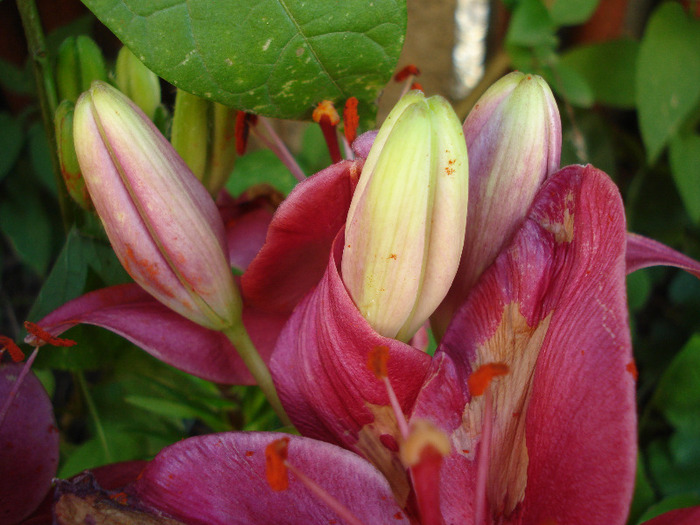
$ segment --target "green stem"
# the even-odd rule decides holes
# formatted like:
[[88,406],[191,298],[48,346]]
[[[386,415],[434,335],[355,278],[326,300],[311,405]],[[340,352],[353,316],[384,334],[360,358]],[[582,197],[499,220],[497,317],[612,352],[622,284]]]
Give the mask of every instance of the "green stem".
[[292,425],[282,406],[271,377],[269,369],[258,353],[245,328],[241,322],[238,325],[222,330],[231,342],[255,379],[257,384],[265,395],[281,421],[285,425]]
[[32,60],[35,79],[37,87],[37,94],[40,102],[45,132],[48,140],[52,164],[57,187],[58,199],[65,231],[68,232],[73,221],[73,211],[61,173],[58,157],[54,123],[54,116],[57,105],[57,92],[51,62],[47,52],[45,39],[38,11],[34,0],[17,0],[17,5],[21,18],[27,42],[29,54]]
[[107,442],[106,435],[93,400],[89,392],[86,380],[82,371],[79,371],[75,374],[92,418],[94,422],[98,436],[104,450],[107,463],[112,463],[113,461],[111,452]]

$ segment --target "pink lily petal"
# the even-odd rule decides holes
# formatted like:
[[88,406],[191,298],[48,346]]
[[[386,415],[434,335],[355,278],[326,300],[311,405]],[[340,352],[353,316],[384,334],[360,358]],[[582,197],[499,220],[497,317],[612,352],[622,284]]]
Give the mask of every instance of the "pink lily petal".
[[[175,518],[191,524],[226,524],[235,523],[276,524],[345,523],[341,518],[294,474],[289,473],[289,489],[273,492],[266,478],[265,448],[284,434],[247,432],[214,434],[187,439],[165,449],[148,465],[139,479],[130,490],[144,505],[155,508]],[[320,486],[349,510],[363,523],[409,523],[408,519],[393,499],[389,486],[379,472],[358,456],[332,445],[297,436],[288,436],[288,462]]]
[[[451,435],[456,448],[444,462],[440,495],[445,522],[473,522],[480,493],[488,500],[483,518],[502,515],[505,523],[624,523],[633,490],[636,452],[636,424],[633,367],[625,295],[625,224],[620,195],[608,176],[592,167],[569,166],[551,177],[538,194],[527,219],[511,244],[484,274],[467,301],[450,325],[411,417],[428,418]],[[485,471],[478,468],[480,453],[488,447],[480,438],[487,428],[483,421],[487,396],[471,397],[467,380],[478,366],[491,362],[504,362],[510,367],[507,375],[494,378],[490,387],[493,415],[489,455]]]
[[316,288],[297,306],[280,336],[270,363],[270,369],[284,407],[295,426],[303,435],[335,443],[364,455],[384,473],[392,484],[406,484],[405,469],[396,463],[396,444],[400,438],[385,385],[368,366],[368,358],[371,351],[380,345],[388,348],[387,374],[403,412],[408,412],[421,386],[431,359],[428,355],[407,344],[380,335],[373,330],[355,307],[339,275],[339,260],[342,253],[343,237],[341,232],[336,240],[325,274]]
[[242,289],[244,300],[258,308],[270,311],[289,312],[320,279],[324,273],[333,240],[344,224],[354,189],[361,171],[363,160],[353,162],[343,161],[333,165],[298,184],[278,209],[270,225],[265,244],[242,277]]
[[[59,436],[50,399],[36,376],[30,371],[25,377],[10,406],[0,427],[0,522],[10,525],[21,521],[36,509],[50,488],[52,479],[56,472],[59,456]],[[0,406],[4,405],[23,367],[21,363],[0,366]]]
[[663,514],[651,520],[644,522],[644,525],[695,525],[700,523],[700,507],[691,507],[693,508],[680,509],[674,510]]
[[700,278],[700,262],[694,260],[689,257],[670,248],[659,242],[634,233],[627,233],[627,274],[644,268],[661,265],[677,267],[686,271],[699,278]]
[[[208,329],[186,319],[157,301],[136,284],[124,284],[91,292],[69,302],[36,323],[55,336],[76,325],[82,323],[100,326],[118,334],[140,347],[158,359],[187,372],[214,382],[230,384],[253,384],[253,379],[232,345],[222,333]],[[263,358],[268,360],[278,334],[285,320],[284,316],[259,312],[248,308],[243,314],[243,320]]]

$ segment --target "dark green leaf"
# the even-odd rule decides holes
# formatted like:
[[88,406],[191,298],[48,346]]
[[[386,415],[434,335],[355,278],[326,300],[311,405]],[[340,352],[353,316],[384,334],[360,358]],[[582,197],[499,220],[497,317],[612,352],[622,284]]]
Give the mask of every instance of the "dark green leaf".
[[585,77],[593,91],[595,100],[603,104],[624,108],[633,108],[635,103],[635,67],[639,45],[636,41],[628,40],[619,40],[579,47],[572,50],[562,56],[561,63],[577,71]]
[[5,60],[0,59],[0,85],[9,91],[15,93],[27,95],[32,95],[36,91],[30,60],[26,61],[23,67],[18,67],[12,63]]
[[700,505],[700,497],[696,494],[682,494],[684,495],[673,496],[665,499],[648,509],[637,522],[641,524],[672,510],[691,507]]
[[[677,445],[671,440],[667,442],[657,439],[648,446],[649,464],[649,474],[661,494],[665,496],[675,496],[694,492],[696,496],[700,496],[700,464],[697,460],[693,461],[688,461],[679,456],[676,449]],[[690,439],[696,443],[700,441],[700,436],[694,434],[683,439]]]
[[513,13],[507,35],[506,40],[509,45],[527,46],[530,47],[553,42],[555,38],[554,34],[555,28],[554,24],[547,9],[540,0],[522,0],[515,9]]
[[553,21],[557,26],[581,24],[590,18],[598,5],[599,0],[556,0],[550,8],[550,14]]
[[130,395],[124,399],[127,403],[144,409],[160,416],[181,419],[199,419],[209,426],[215,432],[222,432],[230,429],[230,427],[218,417],[210,411],[191,403],[184,401],[176,401],[152,397]]
[[276,156],[270,150],[258,150],[247,154],[237,159],[233,172],[226,185],[227,190],[234,196],[238,196],[248,188],[258,184],[269,184],[279,191],[286,195],[293,189],[297,182],[295,178]]
[[689,215],[696,224],[700,224],[700,135],[691,135],[686,137],[676,136],[671,139],[670,146],[670,157],[672,174],[682,200]]
[[0,156],[0,181],[6,176],[16,161],[22,148],[24,141],[24,134],[21,127],[8,113],[2,112],[0,115],[0,151],[3,153]]
[[178,87],[203,97],[258,114],[282,118],[308,118],[316,103],[325,99],[334,101],[339,108],[350,95],[371,103],[389,79],[397,62],[404,39],[406,24],[405,2],[401,0],[351,0],[344,2],[310,2],[302,0],[246,0],[213,3],[206,0],[84,0],[85,4],[152,70]]
[[54,174],[48,142],[43,126],[37,122],[29,129],[28,136],[30,157],[34,171],[42,185],[53,194],[56,195],[56,179]]
[[593,91],[586,81],[585,77],[576,70],[563,63],[558,62],[551,66],[551,70],[547,69],[543,72],[545,78],[556,92],[570,103],[575,106],[587,108],[593,104],[594,100]]
[[642,308],[646,303],[651,291],[651,284],[649,276],[647,272],[643,272],[637,271],[627,276],[628,305],[631,311],[636,311]]
[[686,15],[680,4],[672,2],[662,4],[652,15],[640,47],[637,65],[636,97],[640,128],[647,151],[647,156],[650,163],[655,162],[662,150],[700,101],[700,20],[693,20]]
[[645,472],[644,465],[638,455],[634,495],[630,510],[628,524],[636,523],[641,514],[654,502],[654,493]]

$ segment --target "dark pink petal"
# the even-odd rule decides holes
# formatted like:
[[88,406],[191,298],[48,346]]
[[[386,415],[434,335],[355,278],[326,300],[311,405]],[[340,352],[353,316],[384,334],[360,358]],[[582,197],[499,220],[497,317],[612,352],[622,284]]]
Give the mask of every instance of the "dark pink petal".
[[661,265],[678,267],[700,278],[700,262],[694,260],[672,249],[657,241],[632,233],[627,233],[627,252],[626,257],[628,274],[644,268]]
[[[9,525],[17,523],[34,511],[39,505],[51,486],[51,481],[56,472],[59,456],[59,436],[54,417],[51,403],[45,390],[31,370],[25,377],[0,426],[0,522]],[[0,366],[0,408],[4,405],[24,364],[20,363]]]
[[244,299],[255,307],[269,311],[290,312],[309,290],[314,287],[321,278],[325,269],[333,240],[344,224],[354,189],[360,174],[363,161],[343,161],[329,167],[297,185],[277,210],[269,228],[265,244],[242,277],[242,288]]
[[644,523],[644,525],[697,525],[700,521],[700,507],[692,507],[694,508],[679,509],[668,512]]
[[365,455],[393,482],[400,478],[406,480],[403,466],[394,473],[398,437],[395,418],[389,404],[386,386],[368,366],[369,353],[378,346],[388,347],[387,373],[403,411],[408,412],[421,386],[430,362],[428,355],[402,342],[381,336],[372,329],[353,304],[339,275],[338,264],[342,252],[343,236],[339,234],[325,274],[315,290],[297,306],[280,336],[270,363],[270,369],[284,407],[295,426],[304,435],[335,443]]
[[[145,505],[159,510],[177,519],[193,524],[316,524],[343,523],[340,517],[303,484],[293,473],[289,473],[289,489],[277,492],[272,490],[267,482],[265,463],[265,448],[283,434],[248,432],[215,434],[187,439],[163,450],[148,466],[130,491]],[[297,436],[289,436],[288,462],[320,486],[354,514],[362,523],[409,523],[407,519],[393,498],[387,482],[376,469],[356,455],[332,445]]]
[[[230,384],[252,384],[253,380],[235,349],[222,333],[208,329],[186,319],[157,301],[136,284],[124,284],[91,292],[69,302],[36,323],[55,336],[77,324],[84,323],[103,327],[124,337],[157,358],[184,371],[214,382]],[[248,308],[243,314],[244,323],[263,358],[268,360],[278,334],[285,320],[283,316],[258,312]]]
[[[448,329],[411,417],[427,418],[452,435],[456,450],[446,459],[442,473],[442,505],[445,522],[473,520],[479,451],[484,445],[479,438],[481,430],[477,409],[485,396],[471,398],[466,380],[478,364],[506,361],[511,371],[492,382],[494,419],[486,487],[489,513],[496,514],[515,504],[506,523],[625,523],[634,483],[636,448],[636,423],[631,349],[625,295],[625,217],[617,189],[605,174],[591,167],[571,166],[552,176],[539,192],[529,216],[512,243],[487,270]],[[522,394],[522,406],[516,410],[507,402]],[[524,432],[526,455],[514,454],[523,441],[518,432]],[[524,488],[524,499],[513,495],[516,489]],[[518,379],[523,380],[520,389],[513,387]]]

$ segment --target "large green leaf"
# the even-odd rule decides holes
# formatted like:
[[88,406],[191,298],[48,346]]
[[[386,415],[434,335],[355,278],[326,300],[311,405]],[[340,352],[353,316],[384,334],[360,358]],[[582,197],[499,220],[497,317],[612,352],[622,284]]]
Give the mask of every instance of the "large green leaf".
[[651,17],[639,51],[637,66],[636,96],[640,128],[650,162],[654,162],[667,143],[700,102],[700,20],[694,20],[687,16],[679,3],[669,2],[661,5]]
[[86,5],[153,71],[182,89],[236,108],[263,115],[281,118],[308,118],[317,102],[326,99],[342,104],[351,95],[366,103],[372,102],[389,79],[397,61],[404,40],[406,25],[405,0],[348,0],[344,2],[311,2],[303,0],[238,0],[234,2],[212,2],[207,0],[83,0]]
[[556,25],[570,25],[581,24],[590,18],[599,3],[599,0],[556,0],[550,8],[550,12],[552,19]]
[[700,224],[700,173],[697,168],[700,164],[700,135],[693,134],[686,137],[677,136],[672,139],[670,145],[670,155],[672,174],[682,200],[689,215],[696,224]]

